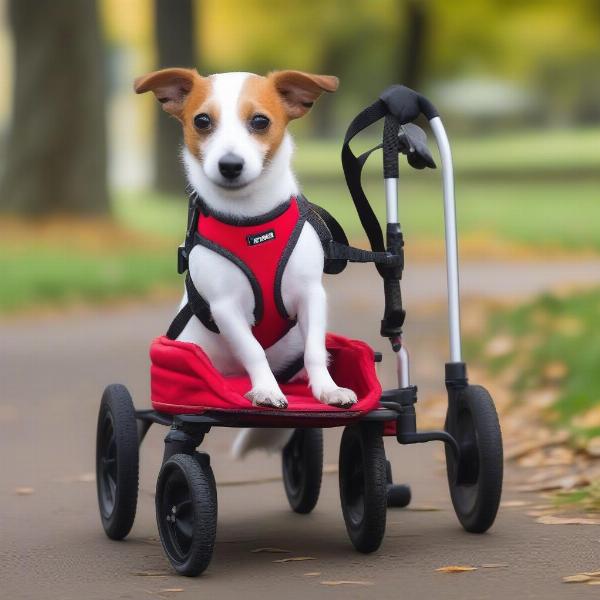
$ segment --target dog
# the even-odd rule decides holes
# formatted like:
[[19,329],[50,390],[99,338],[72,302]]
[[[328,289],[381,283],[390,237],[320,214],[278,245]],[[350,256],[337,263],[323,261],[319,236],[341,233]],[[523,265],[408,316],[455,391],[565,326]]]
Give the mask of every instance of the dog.
[[[189,186],[201,201],[203,212],[209,214],[218,226],[260,221],[261,216],[285,214],[301,193],[291,166],[294,145],[287,127],[289,122],[305,115],[322,94],[335,92],[339,84],[337,77],[290,70],[274,71],[265,76],[238,72],[202,76],[195,69],[169,68],[150,73],[134,80],[135,93],[153,92],[165,111],[181,122],[184,140],[182,158]],[[283,372],[303,356],[303,372],[315,398],[325,404],[348,408],[358,400],[354,391],[337,386],[327,369],[328,357],[325,345],[326,323],[326,295],[322,281],[324,253],[318,234],[310,222],[303,222],[283,271],[279,275],[280,293],[276,301],[283,316],[276,316],[269,288],[262,290],[264,309],[269,312],[260,318],[279,319],[282,329],[277,339],[257,340],[257,293],[252,278],[226,251],[216,252],[214,244],[196,244],[188,255],[188,272],[194,287],[210,309],[211,324],[192,316],[176,338],[199,345],[222,375],[248,374],[252,388],[245,396],[255,406],[286,409],[287,402],[274,373]],[[264,432],[246,430],[238,440],[233,451],[240,456],[255,445],[280,447],[289,437],[289,432]],[[252,239],[252,246],[268,248],[276,243],[277,231],[268,230]],[[180,310],[190,302],[190,288],[185,291]],[[271,442],[274,435],[280,442]]]

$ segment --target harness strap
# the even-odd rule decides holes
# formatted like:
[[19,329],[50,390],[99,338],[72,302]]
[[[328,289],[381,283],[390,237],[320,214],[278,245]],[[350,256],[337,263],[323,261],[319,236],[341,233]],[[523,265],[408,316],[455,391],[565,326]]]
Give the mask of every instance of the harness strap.
[[326,255],[329,258],[335,260],[345,260],[357,263],[364,263],[371,262],[377,265],[394,266],[402,266],[404,258],[400,255],[394,255],[387,252],[375,252],[362,249],[340,243],[332,239],[327,246]]
[[209,304],[198,292],[192,281],[188,271],[185,280],[188,302],[182,307],[173,320],[165,336],[173,340],[177,339],[191,318],[195,315],[202,323],[206,328],[215,333],[219,333],[218,327],[212,317]]

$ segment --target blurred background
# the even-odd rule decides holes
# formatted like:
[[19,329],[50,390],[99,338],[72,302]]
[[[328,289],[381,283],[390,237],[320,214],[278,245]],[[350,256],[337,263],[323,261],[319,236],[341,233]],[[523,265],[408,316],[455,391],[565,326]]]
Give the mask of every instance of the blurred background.
[[[0,0],[0,314],[6,319],[52,309],[154,297],[175,299],[181,284],[175,268],[175,248],[183,236],[186,214],[185,183],[177,156],[180,139],[179,124],[161,113],[153,98],[132,93],[133,77],[163,66],[196,66],[202,74],[232,70],[264,73],[272,69],[291,68],[340,76],[339,92],[321,99],[308,117],[291,125],[298,145],[295,166],[307,197],[336,214],[356,244],[364,240],[343,180],[339,158],[342,136],[350,119],[392,82],[417,88],[434,101],[443,116],[454,152],[462,262],[505,265],[500,283],[491,270],[479,282],[497,291],[466,315],[478,314],[470,356],[509,391],[511,404],[537,398],[534,415],[548,427],[566,431],[571,453],[600,454],[600,288],[600,193],[600,4],[595,0],[369,0],[306,0],[292,3],[281,0]],[[440,261],[443,255],[443,226],[439,172],[413,172],[405,165],[401,177],[401,217],[406,233],[409,262]],[[367,170],[367,194],[381,215],[383,200],[379,161],[374,157]],[[537,272],[544,282],[518,302],[513,299]],[[372,131],[356,144],[360,147],[375,143],[380,132]],[[576,271],[585,290],[572,289],[570,275]],[[511,278],[511,269],[523,264],[520,277]]]
[[[457,172],[460,226],[465,256],[577,250],[595,252],[600,245],[597,185],[600,177],[600,5],[593,0],[526,0],[522,1],[466,0],[457,4],[436,0],[359,0],[290,3],[279,0],[94,0],[39,2],[32,0],[0,0],[0,238],[2,278],[1,311],[15,311],[34,304],[94,301],[170,287],[177,281],[172,259],[173,242],[182,236],[185,213],[184,181],[178,158],[179,124],[161,113],[151,96],[137,97],[132,91],[133,77],[163,66],[196,66],[202,74],[237,69],[263,73],[280,67],[339,75],[342,84],[337,94],[322,98],[309,116],[291,126],[299,144],[295,165],[308,198],[333,210],[354,237],[362,236],[342,180],[339,158],[341,139],[348,121],[386,86],[397,81],[422,90],[441,108],[453,145]],[[416,256],[439,255],[441,228],[438,174],[406,172],[403,178],[403,220]],[[371,160],[367,189],[375,204],[382,206],[378,161]],[[155,250],[152,261],[146,260],[149,245]],[[373,131],[364,148],[380,134]]]

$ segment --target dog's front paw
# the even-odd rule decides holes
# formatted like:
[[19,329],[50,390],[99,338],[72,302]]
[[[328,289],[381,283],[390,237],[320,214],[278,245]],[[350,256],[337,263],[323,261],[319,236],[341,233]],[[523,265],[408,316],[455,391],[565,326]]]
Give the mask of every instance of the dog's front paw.
[[322,403],[342,408],[348,408],[357,402],[357,397],[354,391],[350,390],[350,389],[338,387],[331,390],[322,392],[319,399]]
[[287,400],[280,390],[276,389],[258,388],[254,388],[245,394],[246,398],[251,401],[254,406],[278,408],[279,409],[283,409],[287,408],[288,404]]

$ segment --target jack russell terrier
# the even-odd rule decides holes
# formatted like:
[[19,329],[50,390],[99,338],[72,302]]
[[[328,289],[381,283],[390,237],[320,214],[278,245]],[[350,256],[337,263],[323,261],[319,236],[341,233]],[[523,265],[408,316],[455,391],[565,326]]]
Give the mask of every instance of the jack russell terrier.
[[[184,134],[183,161],[190,188],[200,207],[196,243],[189,249],[187,283],[179,314],[192,305],[185,321],[180,324],[176,340],[198,344],[223,375],[248,374],[253,388],[245,395],[253,405],[285,409],[288,403],[274,375],[288,370],[301,359],[314,397],[325,404],[348,408],[358,400],[353,390],[337,387],[328,370],[325,342],[326,324],[326,296],[322,281],[325,254],[318,233],[304,215],[306,205],[291,167],[293,141],[286,127],[291,120],[304,116],[323,92],[334,92],[338,86],[337,77],[288,70],[272,72],[265,77],[247,73],[226,73],[203,77],[194,69],[173,68],[152,72],[135,80],[136,93],[153,92],[165,111],[180,121]],[[236,453],[241,454],[252,444],[244,431]]]

